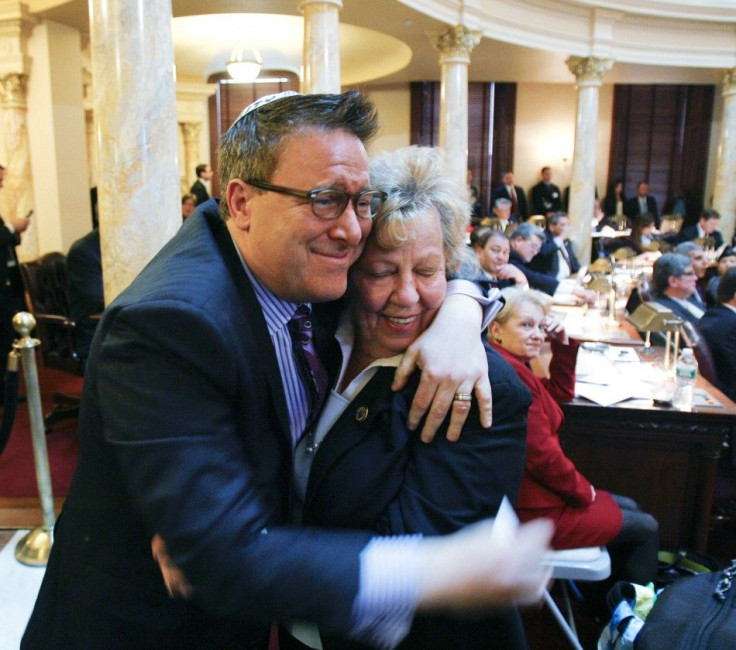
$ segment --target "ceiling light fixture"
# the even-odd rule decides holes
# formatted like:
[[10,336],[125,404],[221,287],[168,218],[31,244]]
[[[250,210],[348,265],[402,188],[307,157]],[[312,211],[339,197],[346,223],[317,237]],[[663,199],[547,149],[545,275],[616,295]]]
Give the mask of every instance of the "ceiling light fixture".
[[233,49],[231,56],[231,60],[225,65],[228,73],[234,82],[243,83],[253,82],[259,76],[262,66],[262,61],[260,55],[254,46],[246,48],[241,45]]

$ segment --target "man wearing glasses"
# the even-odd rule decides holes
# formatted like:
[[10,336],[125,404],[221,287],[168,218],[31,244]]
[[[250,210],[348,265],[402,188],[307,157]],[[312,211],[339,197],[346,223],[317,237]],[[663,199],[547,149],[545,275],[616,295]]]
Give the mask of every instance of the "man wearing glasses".
[[678,253],[666,253],[654,262],[652,282],[654,290],[654,301],[668,308],[677,316],[696,325],[704,313],[703,304],[696,298],[697,284],[697,275],[693,268],[693,264],[690,258]]
[[[522,526],[515,535],[488,537],[488,523],[440,539],[373,539],[366,533],[288,527],[294,447],[312,421],[324,396],[324,377],[335,302],[345,293],[348,269],[360,254],[383,194],[370,188],[365,143],[375,134],[377,122],[373,106],[356,92],[339,95],[299,95],[292,93],[260,100],[246,110],[222,139],[219,160],[224,197],[202,204],[125,292],[109,306],[99,324],[88,362],[80,421],[80,458],[76,476],[55,530],[55,542],[39,596],[21,647],[55,649],[265,648],[270,622],[296,619],[317,623],[322,631],[383,647],[395,646],[407,632],[415,610],[449,610],[503,604],[543,589],[547,572],[540,566],[548,535]],[[434,398],[421,435],[428,440],[451,409],[450,435],[457,435],[469,408],[457,393],[481,393],[487,426],[490,406],[486,367],[480,368],[480,309],[464,295],[449,295],[422,349],[408,353],[398,373],[405,380],[417,358],[425,370],[407,421],[415,427]],[[165,582],[150,549],[153,538],[166,541],[169,556],[191,586],[185,598],[164,565]]]

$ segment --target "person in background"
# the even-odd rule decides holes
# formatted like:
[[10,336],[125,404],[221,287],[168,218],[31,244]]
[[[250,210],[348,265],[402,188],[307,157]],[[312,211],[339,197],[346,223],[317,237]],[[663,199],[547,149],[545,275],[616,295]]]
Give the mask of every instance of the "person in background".
[[[218,157],[224,197],[201,205],[130,285],[106,309],[95,334],[86,370],[79,424],[80,455],[74,480],[54,530],[54,543],[37,601],[21,644],[22,650],[137,648],[244,648],[265,646],[272,621],[308,620],[326,632],[388,649],[400,643],[417,611],[460,611],[472,605],[481,609],[543,591],[548,574],[540,565],[547,541],[536,530],[520,528],[516,538],[495,544],[487,537],[493,522],[483,522],[445,537],[385,539],[365,531],[328,531],[290,525],[293,449],[318,416],[335,362],[329,343],[334,330],[335,303],[346,291],[348,269],[359,256],[385,194],[371,188],[365,145],[378,130],[375,107],[359,93],[303,95],[291,91],[261,98],[245,109],[221,140]],[[448,435],[457,435],[468,412],[467,394],[476,389],[482,420],[488,425],[489,386],[485,353],[479,358],[480,309],[477,301],[450,291],[429,329],[408,349],[399,366],[395,388],[403,388],[418,359],[423,368],[415,403],[407,408],[407,427],[413,431],[423,421],[422,440],[429,440],[451,411]],[[183,598],[162,573],[156,557],[168,557],[192,587]],[[518,544],[528,549],[522,558],[515,553]]]
[[[658,524],[652,516],[643,512],[634,500],[595,488],[565,455],[560,444],[559,432],[564,416],[559,404],[574,399],[575,367],[580,342],[568,337],[562,323],[551,313],[549,297],[539,291],[508,288],[501,291],[506,304],[490,325],[489,338],[492,346],[509,362],[532,393],[532,400],[527,423],[527,451],[524,477],[515,509],[523,522],[545,517],[555,523],[552,548],[565,549],[606,545],[611,555],[612,581],[623,580],[645,585],[657,576]],[[535,376],[528,363],[539,357],[546,339],[550,341],[552,354],[548,379]]]
[[[296,490],[304,511],[303,524],[335,528],[365,529],[388,535],[442,535],[496,513],[504,496],[515,501],[523,473],[527,410],[532,398],[512,368],[495,352],[486,347],[494,401],[493,427],[481,427],[476,403],[468,403],[470,413],[458,442],[448,442],[441,430],[432,445],[426,445],[404,425],[405,406],[412,400],[418,377],[396,396],[390,390],[392,373],[402,353],[431,322],[445,295],[447,269],[457,269],[462,261],[469,206],[453,177],[446,172],[441,149],[409,146],[371,159],[371,187],[385,188],[389,196],[377,215],[363,253],[351,270],[349,280],[350,303],[342,313],[336,337],[343,352],[342,366],[312,439],[304,438],[295,449]],[[401,648],[463,650],[526,648],[524,632],[515,609],[505,608],[495,614],[464,621],[447,617],[418,617]],[[329,650],[333,645],[325,638],[322,646]]]
[[[24,217],[0,217],[0,406],[3,405],[5,390],[4,385],[8,354],[17,335],[11,321],[15,314],[26,309],[25,301],[24,286],[15,249],[21,242],[21,235],[29,228],[31,212]],[[0,164],[0,190],[3,186],[5,173],[5,168]]]
[[181,200],[182,206],[182,221],[185,221],[189,217],[196,207],[197,203],[197,197],[193,194],[189,193],[183,195]]
[[623,246],[630,248],[638,255],[653,250],[652,245],[655,241],[653,233],[655,222],[654,217],[650,214],[639,215],[634,219],[630,236],[622,242]]
[[569,278],[562,280],[558,280],[551,275],[537,271],[531,267],[530,263],[539,252],[545,239],[544,231],[539,227],[527,222],[518,226],[509,236],[510,240],[510,263],[518,268],[526,277],[530,287],[540,290],[549,295],[572,295],[582,299],[592,305],[595,301],[595,292],[584,290],[575,279]]
[[526,220],[529,216],[529,209],[526,194],[522,187],[515,185],[513,172],[507,171],[502,176],[502,184],[494,189],[492,195],[492,201],[494,204],[497,199],[502,198],[508,199],[512,203],[511,216],[516,218],[516,222],[520,223]]
[[528,287],[527,278],[519,268],[509,263],[510,251],[509,238],[504,232],[485,227],[474,230],[471,236],[471,245],[476,255],[477,262],[490,279],[492,287],[501,288],[516,285],[522,287]]
[[[676,252],[667,252],[654,262],[652,280],[654,301],[672,311],[675,315],[696,325],[703,316],[705,306],[696,296],[697,276],[690,258]],[[660,340],[659,336],[654,339]]]
[[214,173],[209,165],[203,163],[196,166],[195,172],[197,179],[190,189],[190,192],[196,196],[197,206],[207,201],[210,197],[208,188]]
[[610,182],[603,202],[603,211],[606,216],[611,216],[624,215],[624,207],[627,200],[625,195],[624,180],[619,177]]
[[552,176],[552,167],[546,166],[541,169],[541,180],[531,189],[531,211],[535,214],[541,214],[547,217],[556,212],[562,211],[562,196],[559,187],[551,182]]
[[88,357],[92,339],[94,335],[98,320],[91,317],[101,315],[104,309],[104,297],[100,237],[98,219],[97,188],[95,187],[90,190],[93,230],[72,244],[66,258],[67,290],[70,316],[76,323],[76,348],[80,358],[84,359]]
[[675,253],[689,257],[694,271],[696,275],[696,292],[692,298],[704,309],[706,305],[705,295],[707,286],[707,281],[706,276],[709,264],[709,259],[703,246],[693,241],[688,241],[678,244],[673,250]]
[[722,276],[717,289],[717,304],[707,310],[698,323],[698,328],[708,343],[713,359],[716,371],[718,388],[726,394],[732,400],[736,400],[736,267],[732,266]]
[[494,201],[493,208],[493,216],[498,219],[504,232],[509,225],[518,223],[517,219],[512,214],[512,204],[510,200],[502,198],[499,198]]
[[712,240],[712,248],[718,249],[723,245],[724,241],[722,234],[718,229],[720,221],[720,215],[718,211],[710,209],[706,209],[702,213],[697,223],[682,228],[677,239],[678,242],[684,242],[696,240],[706,240],[707,237]]
[[547,218],[544,234],[545,238],[540,250],[529,264],[532,269],[548,275],[559,280],[569,278],[577,273],[580,269],[580,264],[576,256],[570,238],[570,223],[569,216],[564,212],[556,212]]
[[736,267],[736,248],[731,247],[724,248],[717,261],[717,274],[709,279],[706,289],[706,304],[710,307],[714,306],[718,303],[717,294],[717,290],[721,277],[731,268]]
[[628,217],[630,224],[639,214],[651,214],[654,218],[656,227],[659,228],[660,222],[660,217],[657,202],[655,197],[649,194],[649,183],[642,179],[637,185],[637,191],[636,195],[626,200],[624,206],[624,214]]

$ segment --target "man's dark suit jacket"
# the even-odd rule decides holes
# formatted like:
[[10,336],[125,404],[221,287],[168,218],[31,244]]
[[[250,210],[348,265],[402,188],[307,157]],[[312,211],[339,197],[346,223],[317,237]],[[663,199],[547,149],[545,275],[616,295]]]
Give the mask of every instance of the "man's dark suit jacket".
[[[558,254],[558,246],[552,234],[549,230],[545,230],[545,240],[539,252],[531,261],[528,266],[532,270],[547,274],[556,279],[559,270],[559,266],[560,262]],[[570,261],[571,270],[571,274],[577,273],[580,268],[580,264],[574,253],[572,245],[569,240],[564,240],[564,247]]]
[[[133,282],[107,309],[97,329],[89,358],[79,424],[80,456],[76,474],[55,529],[55,541],[40,593],[21,646],[25,649],[73,649],[250,648],[265,641],[270,621],[291,615],[342,636],[347,632],[359,581],[359,556],[370,534],[283,528],[289,508],[292,456],[287,409],[278,365],[262,312],[226,227],[220,219],[215,199],[198,209]],[[155,532],[165,538],[173,561],[182,568],[197,592],[192,601],[169,598],[149,545]],[[318,344],[332,335],[320,328],[315,332]]]
[[196,204],[197,206],[207,201],[210,197],[205,185],[204,185],[200,179],[197,179],[190,189],[190,192],[195,195],[196,199]]
[[[639,200],[639,196],[634,196],[627,199],[624,204],[624,213],[629,219],[632,224],[634,219],[641,214]],[[646,199],[647,205],[647,213],[650,213],[654,217],[656,227],[659,228],[660,224],[660,217],[657,204],[655,197],[651,195],[647,195]]]
[[534,214],[541,214],[545,215],[551,212],[557,212],[562,210],[562,195],[559,187],[551,183],[547,184],[541,181],[533,187],[531,191],[531,208]]
[[[695,240],[700,237],[696,223],[688,226],[683,227],[678,235],[677,239],[677,243]],[[717,230],[711,235],[714,241],[714,248],[718,248],[724,244],[722,233]]]
[[[447,421],[430,444],[421,443],[417,432],[407,430],[405,422],[418,382],[417,373],[404,390],[394,394],[390,389],[393,368],[380,368],[336,422],[319,447],[310,472],[305,504],[305,523],[334,528],[363,528],[386,534],[446,534],[486,517],[495,516],[504,494],[514,503],[522,480],[525,457],[526,417],[532,396],[514,370],[497,352],[486,346],[493,393],[493,424],[490,430],[480,426],[478,407],[475,399],[458,443],[448,442],[445,436]],[[523,634],[515,612],[511,611],[491,618],[460,622],[456,619],[418,616],[409,636],[399,648],[444,648],[448,649],[523,648]],[[326,649],[352,647],[348,644],[325,640]]]
[[550,295],[554,295],[556,289],[560,282],[554,276],[534,270],[523,259],[513,248],[510,251],[509,262],[521,270],[527,278],[530,287],[544,292]]
[[83,359],[88,356],[91,343],[97,324],[91,317],[104,311],[104,297],[99,229],[95,229],[80,239],[73,243],[66,258],[67,290],[70,316],[77,324],[76,350]]
[[708,310],[698,323],[698,328],[705,338],[710,348],[714,362],[718,381],[718,388],[728,395],[732,400],[736,400],[736,312],[722,304],[718,304]]
[[[516,215],[511,215],[517,217],[521,221],[526,220],[529,216],[529,211],[527,199],[524,189],[519,186],[515,185],[514,188],[517,196],[518,212]],[[492,207],[497,199],[502,198],[508,199],[510,202],[512,199],[506,185],[501,185],[493,190],[492,195]]]
[[[669,309],[678,317],[695,325],[697,325],[700,319],[696,318],[692,313],[668,296],[663,294],[656,294],[654,297],[654,301]],[[705,310],[705,305],[691,296],[687,301],[702,310]]]

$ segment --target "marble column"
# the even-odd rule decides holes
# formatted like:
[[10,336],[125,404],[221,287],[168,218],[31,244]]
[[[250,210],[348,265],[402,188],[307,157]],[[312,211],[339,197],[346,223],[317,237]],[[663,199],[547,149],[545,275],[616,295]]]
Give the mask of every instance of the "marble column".
[[725,240],[730,242],[734,234],[736,226],[736,67],[724,74],[722,80],[723,114],[718,153],[713,201],[713,207],[721,214],[720,228]]
[[99,160],[98,193],[105,299],[108,304],[127,286],[143,267],[177,230],[181,223],[179,187],[177,125],[170,0],[90,0],[90,15],[92,67],[95,90],[94,104]]
[[[0,163],[5,167],[4,186],[0,193],[0,214],[8,217],[26,215],[34,206],[34,190],[30,154],[27,117],[27,89],[30,61],[27,52],[27,43],[34,21],[28,12],[26,5],[20,2],[4,2],[0,8],[0,135]],[[23,235],[21,245],[18,249],[19,257],[23,260],[36,258],[39,254],[39,247],[37,230],[38,214]]]
[[188,176],[188,174],[194,175],[195,169],[201,159],[199,148],[199,137],[202,125],[201,122],[178,122],[182,133],[184,148],[184,167],[185,173],[181,180],[181,194],[188,193],[195,179]]
[[299,10],[304,14],[304,33],[303,56],[304,73],[302,84],[303,93],[339,93],[341,89],[339,34],[339,12],[343,5],[342,0],[299,0]]
[[439,144],[444,150],[449,171],[463,186],[467,184],[468,148],[468,66],[470,62],[470,53],[480,40],[480,32],[470,30],[463,25],[456,25],[438,37],[434,44],[440,53],[439,60],[441,67],[441,92]]
[[566,62],[570,70],[576,76],[577,100],[577,108],[571,184],[568,211],[573,233],[571,238],[574,243],[578,257],[584,265],[591,258],[592,240],[592,220],[595,191],[599,105],[599,93],[604,73],[612,68],[613,60],[594,57],[578,57],[570,56]]
[[82,55],[83,99],[85,122],[85,127],[89,180],[89,186],[93,187],[97,184],[98,170],[98,153],[96,139],[96,129],[94,117],[94,92],[92,80],[92,70],[90,45],[87,39],[82,49]]

